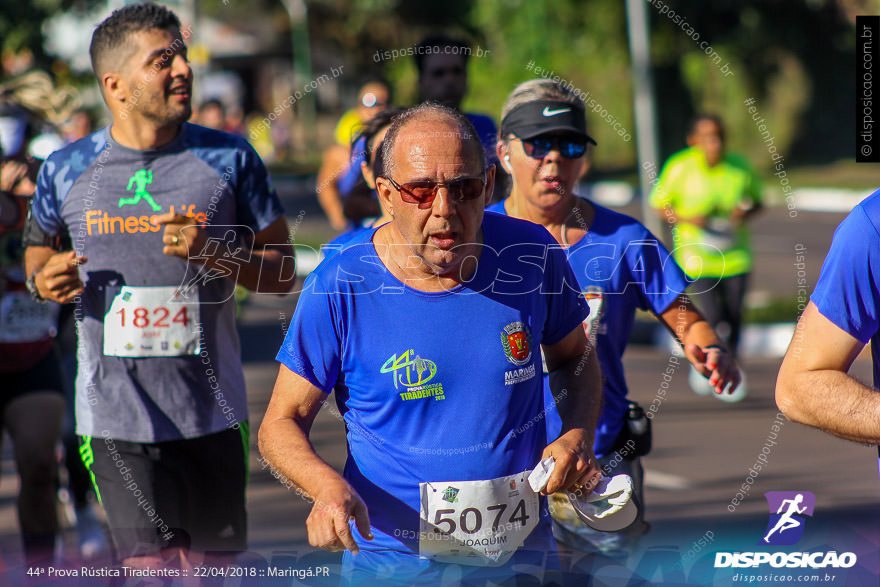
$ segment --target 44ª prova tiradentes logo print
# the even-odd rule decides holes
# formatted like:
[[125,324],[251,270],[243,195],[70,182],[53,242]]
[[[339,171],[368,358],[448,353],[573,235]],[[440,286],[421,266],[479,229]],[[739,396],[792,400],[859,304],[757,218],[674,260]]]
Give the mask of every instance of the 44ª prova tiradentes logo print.
[[380,369],[381,374],[390,373],[394,382],[395,389],[405,388],[404,392],[399,393],[400,399],[404,401],[432,398],[439,401],[445,399],[442,383],[436,382],[428,384],[437,375],[437,367],[436,363],[428,359],[421,358],[412,348],[399,355],[396,353],[387,359]]
[[413,349],[410,349],[400,355],[394,354],[384,363],[380,370],[381,373],[393,373],[395,388],[399,384],[409,388],[427,383],[436,375],[437,367],[434,362],[416,355]]

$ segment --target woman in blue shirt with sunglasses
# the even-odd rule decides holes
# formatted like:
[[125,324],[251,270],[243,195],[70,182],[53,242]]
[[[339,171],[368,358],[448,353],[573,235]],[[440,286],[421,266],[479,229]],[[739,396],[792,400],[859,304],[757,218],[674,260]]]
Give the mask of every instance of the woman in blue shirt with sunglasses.
[[[488,209],[543,225],[563,248],[578,280],[578,284],[592,311],[583,325],[597,352],[604,377],[603,402],[594,448],[605,476],[627,473],[634,479],[638,504],[643,504],[642,471],[639,455],[642,439],[634,439],[626,424],[627,414],[639,410],[630,406],[622,361],[637,309],[649,310],[670,330],[684,348],[687,359],[713,386],[716,394],[731,393],[740,381],[739,369],[714,332],[685,293],[689,281],[659,240],[635,219],[596,204],[573,193],[579,180],[589,167],[588,144],[597,144],[586,132],[585,105],[575,93],[553,80],[535,79],[522,83],[513,90],[502,109],[502,122],[497,151],[502,168],[512,177],[511,196]],[[575,515],[564,493],[550,497],[556,539],[577,550],[598,550],[608,555],[623,556],[647,527],[641,515],[634,525],[620,533],[602,534],[589,528]],[[559,435],[560,419],[545,376],[545,411],[549,440]],[[646,415],[651,420],[662,407],[662,402],[649,406]],[[658,385],[667,384],[671,374],[658,373]]]

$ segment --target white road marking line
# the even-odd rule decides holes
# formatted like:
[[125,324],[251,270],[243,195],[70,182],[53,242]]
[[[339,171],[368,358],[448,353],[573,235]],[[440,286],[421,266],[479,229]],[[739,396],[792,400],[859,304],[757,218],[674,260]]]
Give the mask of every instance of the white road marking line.
[[644,485],[653,489],[676,491],[688,489],[692,487],[692,483],[687,479],[681,476],[669,473],[653,470],[645,470],[645,476]]

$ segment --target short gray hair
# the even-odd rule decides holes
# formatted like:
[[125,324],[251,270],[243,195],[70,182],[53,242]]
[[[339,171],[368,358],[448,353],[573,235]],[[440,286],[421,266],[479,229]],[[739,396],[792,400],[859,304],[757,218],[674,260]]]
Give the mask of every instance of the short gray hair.
[[487,167],[487,157],[483,146],[472,124],[466,116],[457,110],[432,102],[425,102],[404,111],[394,117],[382,143],[381,151],[382,169],[385,174],[391,174],[395,168],[393,157],[394,146],[402,130],[407,124],[418,121],[431,119],[444,120],[458,127],[458,132],[450,133],[463,142],[472,144],[478,153],[481,171]]

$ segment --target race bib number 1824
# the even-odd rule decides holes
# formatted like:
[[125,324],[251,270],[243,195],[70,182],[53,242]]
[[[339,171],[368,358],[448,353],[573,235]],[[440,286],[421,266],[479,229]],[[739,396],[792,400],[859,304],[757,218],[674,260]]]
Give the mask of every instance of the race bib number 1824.
[[186,299],[179,295],[176,287],[138,287],[122,286],[115,294],[104,319],[104,354],[111,356],[134,357],[159,357],[195,355],[201,351],[199,334],[196,326],[199,322],[199,300]]

